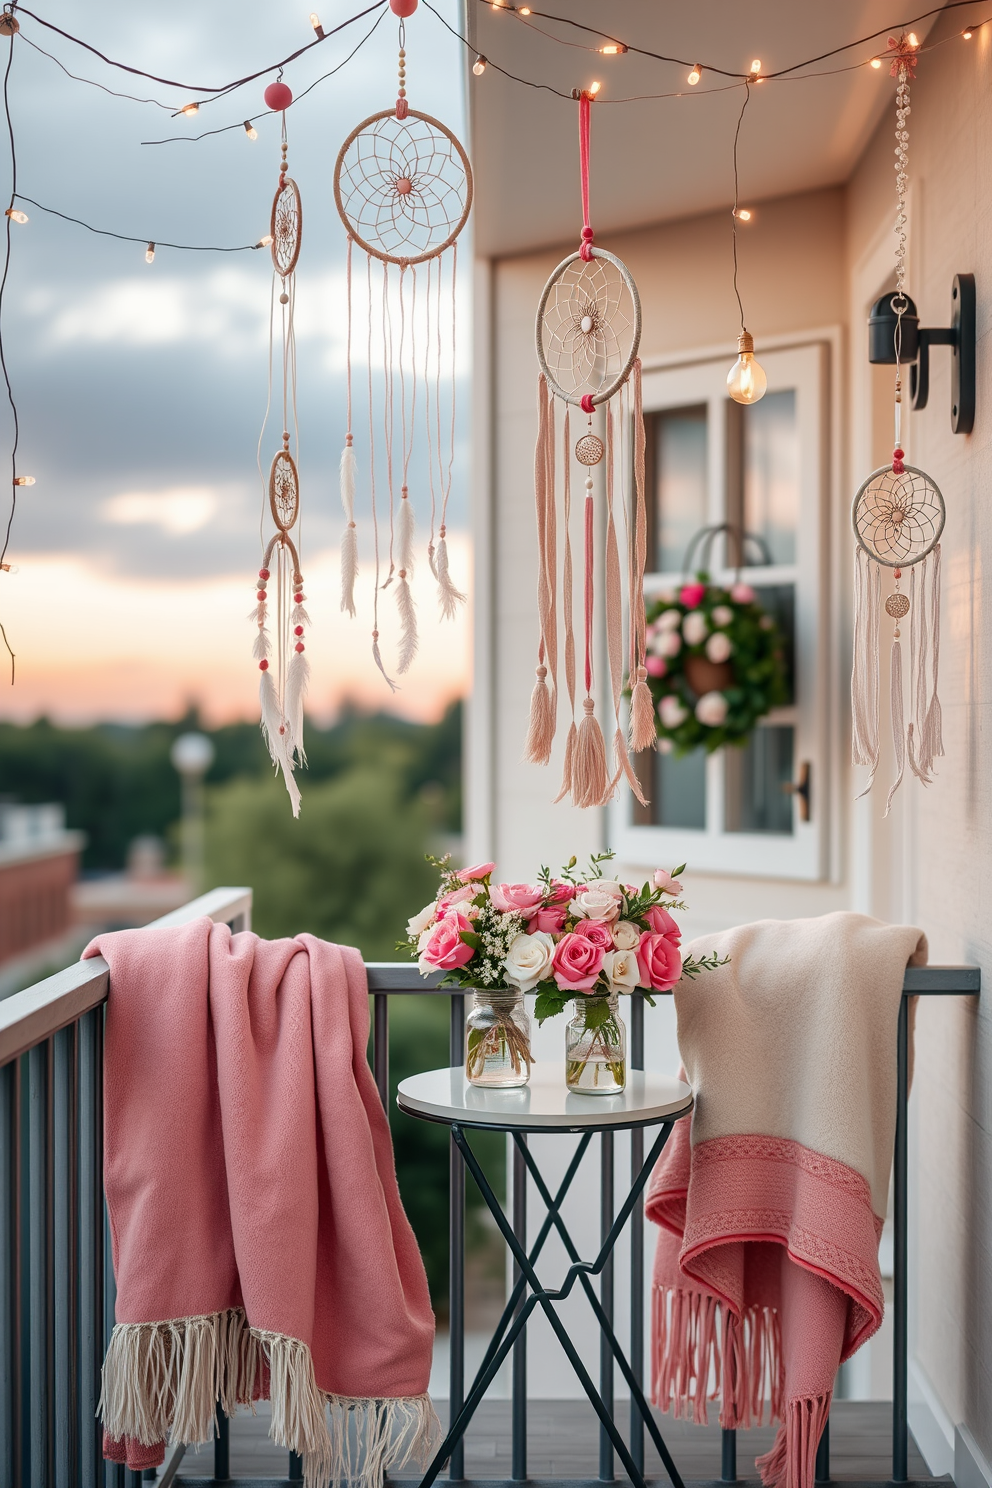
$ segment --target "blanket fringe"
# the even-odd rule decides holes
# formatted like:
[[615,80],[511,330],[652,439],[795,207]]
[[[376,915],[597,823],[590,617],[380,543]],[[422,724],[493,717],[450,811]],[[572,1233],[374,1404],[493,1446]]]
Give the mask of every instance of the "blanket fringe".
[[796,1399],[789,1402],[785,1412],[785,1418],[771,1451],[756,1459],[755,1465],[766,1488],[813,1488],[818,1445],[829,1415],[831,1396],[829,1392],[823,1395]]
[[720,1425],[727,1430],[762,1425],[766,1399],[772,1421],[783,1419],[784,1376],[779,1315],[771,1308],[749,1307],[740,1317],[720,1305],[714,1297],[690,1289],[655,1287],[653,1291],[653,1403],[665,1412],[671,1409],[676,1418],[688,1418],[697,1424],[707,1424],[707,1401],[721,1398]]
[[266,1395],[271,1400],[271,1439],[304,1458],[304,1488],[319,1488],[346,1483],[353,1488],[380,1488],[385,1474],[398,1471],[412,1461],[425,1466],[441,1435],[440,1424],[428,1395],[380,1400],[326,1395],[317,1385],[310,1348],[297,1338],[249,1327],[242,1308],[167,1322],[115,1325],[105,1361],[99,1413],[110,1438],[129,1437],[148,1447],[167,1439],[197,1446],[213,1439],[216,1404],[232,1417],[239,1406]]

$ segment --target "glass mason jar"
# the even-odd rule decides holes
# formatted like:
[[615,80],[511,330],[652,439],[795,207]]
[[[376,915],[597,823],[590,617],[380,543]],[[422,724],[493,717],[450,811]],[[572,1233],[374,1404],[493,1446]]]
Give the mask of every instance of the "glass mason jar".
[[476,990],[466,1022],[466,1050],[465,1067],[468,1080],[476,1086],[503,1088],[523,1086],[529,1081],[532,1058],[530,1045],[531,1033],[531,1020],[526,1010],[522,994],[516,991],[486,991]]
[[623,1091],[626,1083],[626,1030],[618,1011],[618,993],[577,997],[574,1003],[574,1014],[566,1029],[566,1084],[568,1089],[587,1094],[613,1095]]

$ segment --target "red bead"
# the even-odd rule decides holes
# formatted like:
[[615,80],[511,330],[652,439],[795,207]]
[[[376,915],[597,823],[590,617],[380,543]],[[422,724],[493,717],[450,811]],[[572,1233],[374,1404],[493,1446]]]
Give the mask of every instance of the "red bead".
[[299,625],[294,628],[294,634],[298,636],[303,636],[304,631],[302,626]]
[[267,670],[269,666],[268,660],[264,659],[259,662],[259,669],[263,671],[263,672]]
[[893,452],[893,456],[894,460],[901,460],[905,458],[905,453],[903,449],[897,447]]
[[267,580],[270,576],[270,571],[265,568],[261,568],[258,573],[258,577],[263,580]]
[[896,568],[894,571],[894,577],[896,580],[901,579],[902,573],[900,568]]
[[302,592],[297,592],[299,593],[294,594],[294,602],[300,603],[304,600],[305,596]]
[[305,650],[305,646],[301,641],[295,645],[295,650],[297,653],[301,653]]
[[900,474],[904,473],[905,468],[902,460],[894,459],[892,465],[892,469],[893,473]]
[[289,107],[294,99],[291,90],[285,83],[277,81],[268,85],[264,91],[263,98],[267,107],[274,111],[283,111]]
[[259,589],[256,596],[258,600],[264,602],[267,597],[266,591],[263,589]]
[[418,4],[418,0],[389,0],[390,8],[395,15],[402,18],[409,18],[415,11]]

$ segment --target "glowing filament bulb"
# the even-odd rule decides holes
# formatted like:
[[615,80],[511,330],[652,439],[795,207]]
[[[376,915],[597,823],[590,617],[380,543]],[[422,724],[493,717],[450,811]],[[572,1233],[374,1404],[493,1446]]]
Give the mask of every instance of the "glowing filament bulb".
[[590,85],[588,91],[589,94],[594,97],[599,93],[602,85],[600,81],[593,81]]
[[617,55],[626,53],[628,49],[626,45],[622,43],[610,42],[602,46],[599,50],[604,55]]
[[973,36],[973,32],[971,28],[966,28],[962,33],[962,37],[966,40],[970,40]]
[[20,224],[26,224],[29,220],[28,215],[19,209],[11,208],[6,210],[5,215],[11,220]]
[[244,122],[244,128],[248,139],[253,141],[258,139],[257,131],[249,119]]
[[199,106],[198,102],[190,102],[182,107],[180,111],[183,115],[190,116],[197,114],[199,110]]
[[35,477],[31,476],[18,476],[14,478],[13,485],[20,487],[24,487],[33,486],[35,483]]
[[0,563],[0,570],[13,576],[19,573],[19,566],[8,562]]
[[259,239],[256,246],[260,248],[270,246],[273,241],[272,235],[268,234]]
[[728,393],[733,400],[744,405],[754,404],[764,396],[767,386],[766,374],[754,357],[753,339],[747,331],[743,331],[738,338],[739,357],[728,374],[727,381]]
[[477,57],[472,69],[474,75],[480,76],[485,72],[487,65],[487,59],[480,54]]
[[324,37],[324,31],[318,16],[315,12],[311,12],[309,17],[310,23],[314,30],[318,38],[322,40]]
[[744,208],[738,210],[736,214],[738,219],[746,222],[751,220],[752,215],[751,210]]
[[873,69],[878,70],[881,68],[882,64],[881,60],[876,57],[871,59],[870,65]]
[[920,44],[915,32],[910,32],[906,39],[909,45],[914,48],[918,48]]
[[760,74],[762,65],[760,59],[754,59],[751,64],[750,70],[753,75],[757,75]]
[[155,242],[149,242],[145,254],[145,261],[150,264],[154,262],[155,256]]
[[700,64],[694,64],[687,77],[687,81],[690,86],[694,86],[698,84],[701,78],[701,74],[702,70]]
[[525,17],[531,15],[531,10],[528,6],[523,6],[518,8],[518,14]]

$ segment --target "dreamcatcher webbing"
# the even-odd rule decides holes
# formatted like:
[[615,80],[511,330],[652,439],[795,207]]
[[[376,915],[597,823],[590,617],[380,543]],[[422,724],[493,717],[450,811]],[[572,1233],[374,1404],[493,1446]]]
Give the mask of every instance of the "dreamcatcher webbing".
[[[288,173],[286,124],[283,110],[279,179],[271,208],[270,228],[273,283],[270,299],[269,396],[259,442],[259,460],[271,406],[276,317],[279,323],[282,432],[281,446],[271,463],[267,479],[263,476],[263,543],[266,504],[276,530],[265,545],[256,583],[256,605],[249,617],[259,629],[252,651],[260,670],[261,727],[275,768],[282,772],[295,817],[299,815],[300,793],[293,771],[306,762],[303,738],[304,702],[310,677],[304,638],[308,624],[299,552],[291,533],[300,516],[299,470],[290,444],[299,450],[296,410],[295,272],[302,239],[302,205],[298,187]],[[274,601],[268,594],[274,584]]]
[[[359,554],[355,513],[357,467],[352,422],[352,334],[355,288],[351,258],[356,247],[366,255],[368,295],[369,492],[375,554],[372,647],[374,661],[390,686],[396,688],[383,663],[379,630],[380,592],[392,587],[399,621],[398,674],[409,668],[418,647],[417,616],[410,584],[415,564],[415,517],[409,479],[418,423],[424,425],[431,511],[427,559],[437,584],[441,618],[452,619],[464,598],[451,579],[446,522],[454,462],[457,238],[472,206],[472,177],[467,155],[454,134],[439,121],[410,109],[406,96],[405,27],[400,20],[399,94],[395,108],[371,116],[353,130],[340,149],[334,172],[334,199],[347,232],[348,347],[347,352],[347,431],[341,461],[341,497],[346,523],[342,541],[342,610],[354,616]],[[389,495],[388,564],[382,562],[376,470],[376,444],[382,439],[379,473]],[[371,331],[374,316],[382,332],[381,377],[382,407],[376,414]],[[450,360],[446,367],[441,332],[445,282],[443,260],[449,248]],[[451,387],[450,442],[446,460],[442,446],[441,386],[446,379]],[[372,261],[382,264],[381,296],[373,307]],[[418,266],[422,275],[418,311]],[[418,326],[426,326],[418,345]]]
[[[557,500],[554,459],[557,436],[557,403],[563,404],[564,568],[562,583],[565,679],[571,713],[559,800],[568,795],[579,806],[601,805],[612,797],[622,777],[643,801],[628,752],[653,747],[655,740],[653,707],[646,681],[643,576],[646,561],[645,452],[639,363],[640,307],[635,283],[621,260],[595,246],[589,211],[590,97],[584,92],[579,99],[580,180],[583,214],[580,248],[556,267],[542,294],[537,317],[537,349],[541,372],[538,385],[538,435],[535,454],[535,489],[538,541],[538,655],[525,753],[533,763],[548,764],[558,721],[558,643]],[[593,634],[597,532],[594,467],[605,460],[604,569],[608,669],[614,714],[612,770],[608,765],[604,731],[596,715]],[[572,568],[571,483],[573,459],[586,471],[581,523],[582,717],[576,722],[575,582]],[[621,723],[624,683],[623,588],[615,494],[619,485],[623,513],[628,600],[630,605],[628,679],[632,689],[629,742]],[[626,495],[626,460],[617,461],[615,397],[620,399],[620,429],[633,424],[633,513]],[[587,429],[572,448],[570,407],[586,413]],[[593,431],[593,416],[604,404],[603,437]]]
[[[872,472],[856,494],[851,512],[856,538],[854,586],[855,598],[854,651],[852,675],[852,760],[870,771],[862,796],[872,789],[880,758],[880,621],[882,568],[892,569],[895,590],[884,600],[884,612],[895,622],[889,668],[890,713],[896,774],[886,801],[886,816],[904,776],[906,762],[924,786],[933,782],[935,760],[943,755],[941,711],[938,694],[941,535],[945,519],[944,501],[936,484],[922,469],[906,464],[902,440],[902,319],[909,305],[905,289],[910,81],[915,71],[917,47],[906,37],[890,38],[891,75],[896,78],[896,288],[890,302],[895,318],[894,450],[891,464]],[[909,720],[905,715],[901,625],[909,617]],[[909,569],[910,594],[901,588],[904,567]]]

